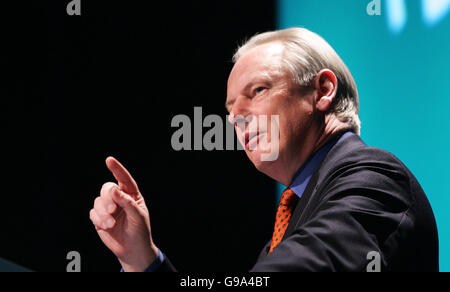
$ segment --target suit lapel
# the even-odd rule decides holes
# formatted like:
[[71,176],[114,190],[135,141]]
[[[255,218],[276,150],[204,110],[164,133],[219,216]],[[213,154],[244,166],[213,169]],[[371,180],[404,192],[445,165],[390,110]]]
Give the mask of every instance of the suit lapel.
[[319,171],[317,170],[312,177],[307,185],[303,194],[301,198],[298,202],[295,209],[287,229],[283,237],[283,240],[291,235],[300,221],[302,215],[312,196],[316,189],[317,182],[319,175]]
[[335,159],[339,159],[341,153],[347,153],[357,148],[366,146],[359,136],[354,135],[337,142],[329,152],[310,180],[304,192],[295,209],[287,229],[283,237],[283,240],[291,235],[296,230],[299,225],[303,224],[305,210],[314,195],[319,188],[319,186],[328,175],[334,165],[339,162]]

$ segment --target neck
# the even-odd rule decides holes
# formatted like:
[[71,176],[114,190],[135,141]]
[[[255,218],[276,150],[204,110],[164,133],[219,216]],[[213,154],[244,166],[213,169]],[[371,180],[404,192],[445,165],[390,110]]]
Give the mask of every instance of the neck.
[[[292,182],[296,173],[313,154],[342,132],[350,129],[348,125],[342,122],[334,115],[327,115],[319,127],[310,127],[311,130],[303,136],[302,141],[298,143],[296,149],[287,153],[283,157],[279,157],[278,162],[271,166],[269,171],[264,172],[272,178],[286,186],[289,186]],[[302,149],[299,153],[298,149]]]
[[313,153],[317,151],[342,132],[350,130],[350,126],[347,124],[342,122],[334,115],[328,115],[326,116],[325,117],[325,125],[323,126],[319,136],[317,140],[316,141]]

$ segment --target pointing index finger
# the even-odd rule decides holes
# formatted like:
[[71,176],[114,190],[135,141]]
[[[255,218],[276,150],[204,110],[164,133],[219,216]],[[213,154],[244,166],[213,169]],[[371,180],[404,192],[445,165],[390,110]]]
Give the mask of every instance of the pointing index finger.
[[128,171],[118,160],[113,157],[108,157],[106,160],[106,164],[108,168],[112,173],[118,182],[119,184],[119,188],[126,193],[133,195],[137,195],[139,194],[139,190],[137,185],[135,181],[131,175]]

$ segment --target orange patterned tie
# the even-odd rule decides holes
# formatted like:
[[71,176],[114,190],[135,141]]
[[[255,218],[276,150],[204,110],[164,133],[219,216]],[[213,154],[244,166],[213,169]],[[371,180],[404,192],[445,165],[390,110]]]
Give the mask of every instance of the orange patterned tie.
[[276,220],[271,244],[270,249],[268,253],[270,254],[273,250],[281,241],[288,226],[289,220],[291,219],[292,213],[298,200],[298,196],[289,188],[283,192],[278,209],[276,216]]

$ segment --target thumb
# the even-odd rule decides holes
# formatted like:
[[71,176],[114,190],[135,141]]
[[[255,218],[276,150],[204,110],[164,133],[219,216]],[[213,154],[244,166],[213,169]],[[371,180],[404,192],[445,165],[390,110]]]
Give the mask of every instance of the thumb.
[[112,197],[113,201],[123,209],[127,215],[132,216],[138,216],[138,208],[139,208],[135,200],[129,195],[128,195],[115,186],[112,191]]

